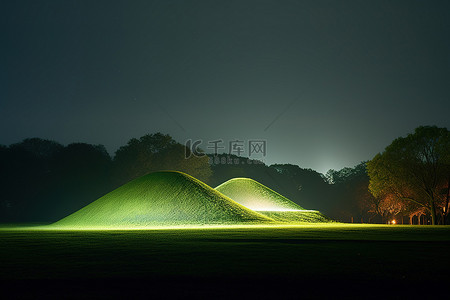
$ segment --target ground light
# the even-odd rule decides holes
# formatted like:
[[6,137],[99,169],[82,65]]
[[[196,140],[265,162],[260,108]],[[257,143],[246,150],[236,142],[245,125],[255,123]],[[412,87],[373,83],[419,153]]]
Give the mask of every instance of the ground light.
[[[211,230],[253,230],[268,229],[272,230],[285,229],[296,229],[301,230],[298,232],[304,232],[310,229],[318,229],[335,230],[339,232],[351,231],[355,229],[382,229],[401,230],[401,227],[396,227],[400,229],[393,229],[392,226],[384,224],[368,224],[346,223],[333,222],[327,223],[302,223],[281,224],[248,224],[226,225],[193,225],[165,226],[88,226],[81,228],[76,226],[72,226],[39,225],[0,225],[0,232],[13,231],[100,231],[169,231],[174,230],[179,231],[202,230],[208,231]],[[449,231],[445,226],[432,226],[410,225],[408,226],[418,231],[434,227],[437,231],[442,230]]]
[[250,178],[233,178],[220,185],[215,188],[216,190],[244,206],[255,211],[295,211],[304,210],[304,208],[288,199],[275,191]]
[[[427,240],[448,240],[450,235],[448,235],[449,227],[436,225],[432,226],[413,225],[401,226],[393,226],[386,224],[358,224],[333,222],[331,223],[311,223],[271,224],[209,225],[197,226],[193,225],[175,226],[118,227],[110,226],[75,227],[68,226],[34,225],[0,225],[0,234],[11,232],[77,232],[81,234],[92,232],[124,232],[122,233],[131,232],[170,232],[175,235],[183,236],[188,233],[195,232],[208,234],[215,232],[241,232],[252,233],[258,235],[258,232],[264,232],[269,231],[279,238],[286,232],[296,232],[297,237],[301,237],[305,238],[317,230],[333,234],[332,238],[347,239],[354,234],[362,230],[361,236],[358,233],[358,239],[367,240],[373,238],[380,239],[380,232],[390,232],[392,236],[383,234],[381,239],[394,240],[410,240],[412,234],[416,234]],[[436,239],[423,234],[432,229],[436,233]],[[396,235],[401,232],[405,233],[398,236]],[[337,233],[339,237],[333,235]]]

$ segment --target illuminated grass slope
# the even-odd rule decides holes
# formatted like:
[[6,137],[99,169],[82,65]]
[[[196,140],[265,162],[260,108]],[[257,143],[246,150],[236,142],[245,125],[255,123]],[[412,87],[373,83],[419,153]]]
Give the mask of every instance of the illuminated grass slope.
[[276,211],[299,210],[303,210],[305,209],[280,194],[252,179],[248,178],[235,178],[229,180],[222,184],[216,187],[216,190],[237,202],[250,209],[257,211]]
[[245,207],[228,198],[202,182],[182,172],[166,171],[151,173],[134,180],[116,189],[76,212],[53,224],[53,226],[74,227],[136,227],[159,226],[218,224],[267,223],[274,222],[271,218],[264,216]]
[[285,222],[290,223],[294,222],[309,223],[316,223],[331,222],[333,221],[318,211],[314,210],[300,210],[298,211],[261,211],[258,212],[279,222]]
[[252,179],[246,178],[234,178],[216,187],[216,190],[228,197],[248,208],[273,219],[280,222],[329,222],[331,220],[316,210],[307,210],[278,193]]

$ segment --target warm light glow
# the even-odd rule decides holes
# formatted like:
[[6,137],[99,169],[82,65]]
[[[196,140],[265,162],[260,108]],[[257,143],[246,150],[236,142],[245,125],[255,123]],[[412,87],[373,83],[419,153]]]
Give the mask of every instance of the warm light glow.
[[394,220],[392,220],[392,224],[394,224],[395,226],[396,222],[395,220]]

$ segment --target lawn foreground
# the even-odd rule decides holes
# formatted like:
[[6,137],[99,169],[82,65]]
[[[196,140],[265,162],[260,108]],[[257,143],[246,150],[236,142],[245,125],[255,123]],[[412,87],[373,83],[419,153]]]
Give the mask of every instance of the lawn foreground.
[[450,278],[450,226],[367,225],[328,223],[329,224],[221,226],[196,228],[157,228],[134,230],[58,230],[43,226],[21,226],[5,225],[0,227],[0,264],[1,294],[12,297],[86,297],[105,298],[134,296],[175,298],[194,296],[204,298],[314,298],[323,296],[337,298],[401,298],[405,296],[421,298],[440,294],[446,287]]

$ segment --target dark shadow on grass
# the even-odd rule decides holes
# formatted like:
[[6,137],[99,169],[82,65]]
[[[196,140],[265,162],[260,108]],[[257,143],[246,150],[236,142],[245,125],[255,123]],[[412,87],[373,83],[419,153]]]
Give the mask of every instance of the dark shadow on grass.
[[325,277],[312,278],[308,277],[250,277],[242,277],[237,274],[233,278],[227,277],[212,277],[206,278],[201,276],[193,277],[154,277],[134,279],[130,278],[91,280],[27,280],[3,281],[1,285],[3,296],[14,298],[53,299],[58,298],[73,299],[78,298],[99,299],[135,298],[158,299],[188,299],[192,298],[203,299],[316,299],[320,298],[341,299],[403,299],[407,297],[415,299],[437,295],[438,286],[437,282],[378,280],[374,281],[357,278],[332,279]]

